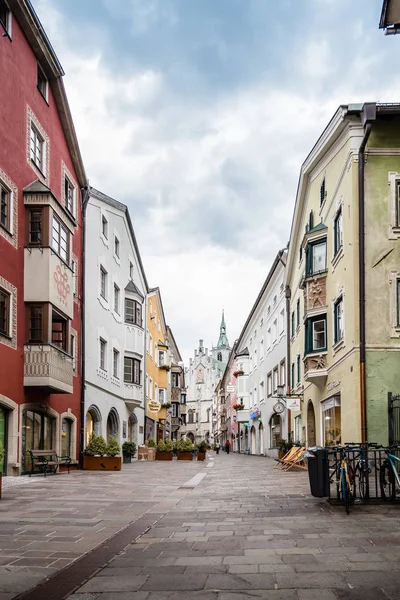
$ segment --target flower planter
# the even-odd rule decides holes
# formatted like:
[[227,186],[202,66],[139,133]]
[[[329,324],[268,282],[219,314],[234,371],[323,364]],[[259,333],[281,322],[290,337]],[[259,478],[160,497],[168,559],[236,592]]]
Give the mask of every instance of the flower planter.
[[177,458],[178,460],[182,460],[191,461],[192,459],[192,452],[190,451],[178,451],[177,454]]
[[128,464],[131,463],[132,457],[133,456],[129,455],[123,454],[123,462],[124,464]]
[[95,456],[84,456],[83,461],[83,469],[86,470],[112,471],[120,471],[122,464],[122,458],[119,456],[115,457]]
[[158,452],[157,450],[156,455],[156,460],[168,461],[172,461],[173,457],[173,452]]
[[206,452],[201,452],[199,451],[197,455],[197,461],[205,461],[206,457]]

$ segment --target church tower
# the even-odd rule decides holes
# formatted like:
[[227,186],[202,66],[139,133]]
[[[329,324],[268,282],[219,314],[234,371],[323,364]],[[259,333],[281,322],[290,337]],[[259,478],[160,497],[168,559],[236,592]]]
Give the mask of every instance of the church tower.
[[228,361],[231,349],[229,343],[226,332],[226,327],[224,315],[224,311],[223,309],[220,329],[220,333],[217,345],[217,347],[212,349],[213,354],[215,359],[222,364],[224,369]]

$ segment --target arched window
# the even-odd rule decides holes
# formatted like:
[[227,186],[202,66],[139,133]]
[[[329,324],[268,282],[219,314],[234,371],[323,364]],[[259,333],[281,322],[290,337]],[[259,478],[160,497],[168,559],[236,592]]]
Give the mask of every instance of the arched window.
[[115,408],[112,408],[109,413],[107,420],[107,440],[108,442],[110,437],[116,438],[118,437],[119,429],[119,419],[118,414]]
[[61,456],[71,456],[71,445],[72,423],[72,419],[62,418],[62,427],[61,450]]
[[99,410],[96,405],[91,405],[88,410],[86,414],[85,421],[85,446],[89,443],[91,435],[93,434],[99,435],[101,432],[101,414]]
[[194,423],[194,417],[193,412],[194,411],[190,410],[188,412],[188,422],[190,423]]
[[281,438],[281,417],[277,414],[273,414],[270,420],[270,448],[277,448],[279,441]]
[[222,354],[220,351],[217,356],[217,360],[222,362]]

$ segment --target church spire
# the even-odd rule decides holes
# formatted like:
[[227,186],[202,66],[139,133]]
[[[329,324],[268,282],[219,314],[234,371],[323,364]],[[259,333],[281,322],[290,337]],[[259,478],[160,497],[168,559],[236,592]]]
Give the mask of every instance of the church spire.
[[222,318],[220,328],[220,334],[217,346],[218,348],[225,347],[229,347],[229,344],[228,339],[226,333],[226,328],[224,314],[224,310],[222,310]]

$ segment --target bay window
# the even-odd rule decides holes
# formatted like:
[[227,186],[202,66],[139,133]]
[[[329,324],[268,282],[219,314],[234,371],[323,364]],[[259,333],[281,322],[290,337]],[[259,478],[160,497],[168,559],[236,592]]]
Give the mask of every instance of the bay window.
[[134,300],[125,297],[125,322],[129,324],[135,324],[141,327],[142,325],[142,307],[140,303]]
[[140,385],[140,361],[136,359],[128,357],[124,357],[124,383],[132,383]]
[[306,271],[308,276],[318,274],[326,271],[326,238],[309,244],[307,251],[307,269]]
[[66,262],[68,262],[69,256],[69,232],[68,230],[55,215],[53,215],[52,222],[52,249]]
[[322,315],[307,319],[305,326],[305,354],[309,354],[309,353],[326,351],[327,347],[327,338],[326,315]]

